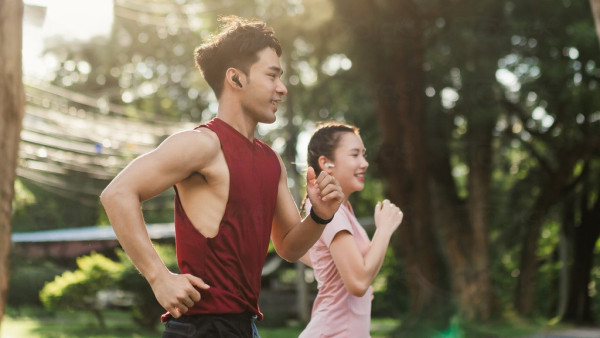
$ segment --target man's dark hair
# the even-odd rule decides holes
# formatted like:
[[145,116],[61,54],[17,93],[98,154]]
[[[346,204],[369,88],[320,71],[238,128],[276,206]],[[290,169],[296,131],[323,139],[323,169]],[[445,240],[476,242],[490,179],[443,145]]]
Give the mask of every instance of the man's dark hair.
[[226,70],[230,67],[236,68],[247,74],[252,64],[258,61],[257,53],[267,47],[273,48],[279,57],[282,51],[279,41],[274,35],[274,30],[261,21],[253,21],[234,16],[226,16],[218,19],[222,23],[220,32],[195,49],[194,54],[195,62],[207,82],[219,98],[223,88],[223,83]]

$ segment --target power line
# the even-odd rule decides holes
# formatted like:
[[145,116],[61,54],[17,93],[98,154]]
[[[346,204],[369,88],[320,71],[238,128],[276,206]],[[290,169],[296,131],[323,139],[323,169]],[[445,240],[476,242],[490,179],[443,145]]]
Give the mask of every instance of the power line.
[[33,182],[62,196],[78,199],[87,204],[97,204],[97,197],[107,182],[111,179],[134,158],[155,148],[162,139],[177,131],[192,128],[194,124],[169,121],[149,121],[133,119],[113,110],[125,111],[120,106],[110,105],[108,111],[103,113],[98,99],[50,85],[36,85],[26,84],[27,102],[22,130],[18,176]]

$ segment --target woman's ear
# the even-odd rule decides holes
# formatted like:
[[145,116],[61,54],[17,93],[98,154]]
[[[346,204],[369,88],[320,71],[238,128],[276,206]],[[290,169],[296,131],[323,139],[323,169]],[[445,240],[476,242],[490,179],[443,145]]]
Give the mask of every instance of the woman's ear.
[[322,171],[326,171],[327,173],[331,174],[331,168],[335,167],[334,166],[332,162],[324,156],[320,156],[318,159],[319,166]]

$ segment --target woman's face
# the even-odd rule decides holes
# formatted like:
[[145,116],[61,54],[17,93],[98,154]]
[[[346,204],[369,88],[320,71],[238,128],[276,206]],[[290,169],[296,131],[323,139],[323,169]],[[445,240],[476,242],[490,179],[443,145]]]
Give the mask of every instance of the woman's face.
[[364,175],[369,165],[366,159],[366,150],[360,137],[352,132],[344,132],[341,136],[337,147],[334,152],[334,156],[335,160],[332,161],[335,167],[325,169],[334,176],[338,181],[345,195],[348,196],[353,192],[360,191],[364,188]]

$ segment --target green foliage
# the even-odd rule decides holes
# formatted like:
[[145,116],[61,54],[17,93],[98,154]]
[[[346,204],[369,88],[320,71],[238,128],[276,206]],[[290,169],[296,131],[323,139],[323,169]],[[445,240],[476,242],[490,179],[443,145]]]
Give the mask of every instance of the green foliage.
[[[38,308],[25,308],[18,312],[8,307],[0,333],[1,337],[19,337],[36,338],[61,337],[65,338],[80,337],[110,338],[114,337],[125,338],[154,338],[159,336],[155,330],[151,330],[137,326],[124,316],[123,311],[117,310],[105,310],[106,328],[101,328],[91,325],[94,318],[85,312],[75,312],[57,311],[51,314]],[[275,327],[270,327],[259,321],[257,325],[261,338],[281,338],[298,337],[304,328],[304,325],[294,322],[288,322],[283,325]],[[388,337],[389,331],[399,324],[397,320],[389,318],[382,319],[374,317],[372,324],[371,337],[376,338]]]
[[63,194],[57,190],[52,191],[32,181],[21,179],[23,190],[29,191],[34,197],[20,207],[19,212],[14,215],[12,222],[14,232],[18,232],[48,230],[60,228],[79,227],[92,225],[96,224],[98,216],[99,205],[95,201],[93,205],[87,205],[82,202],[77,195]]
[[[99,303],[97,296],[99,291],[118,289],[132,295],[134,300],[130,310],[133,320],[143,328],[156,328],[161,314],[165,312],[158,303],[147,281],[138,271],[124,252],[120,249],[116,251],[118,258],[117,262],[97,253],[77,258],[77,269],[73,271],[67,271],[56,277],[51,282],[47,282],[39,293],[42,304],[49,310],[86,310],[94,312],[103,327],[103,320],[102,315],[103,305]],[[174,245],[162,245],[156,244],[155,248],[169,269],[174,272],[178,271]]]
[[12,206],[13,217],[15,217],[22,213],[27,206],[31,204],[35,203],[36,199],[35,195],[28,189],[23,184],[20,179],[16,179],[14,183],[14,196]]
[[39,297],[39,291],[44,287],[45,283],[52,281],[56,275],[63,273],[65,269],[48,260],[33,260],[17,256],[13,254],[11,258],[11,269],[8,299],[8,305],[14,307],[18,307],[30,305],[41,305]]
[[397,256],[393,254],[391,247],[387,252],[383,265],[377,279],[385,278],[385,287],[378,287],[374,284],[374,298],[372,304],[372,315],[378,317],[395,317],[399,316],[407,311],[409,306],[409,299],[408,288],[406,284],[406,277],[402,262],[398,260]]
[[384,188],[384,182],[376,178],[371,174],[367,173],[364,180],[368,182],[362,191],[351,195],[349,199],[353,207],[354,212],[357,217],[373,217],[376,203],[384,199],[385,197]]
[[492,280],[499,308],[509,308],[513,305],[514,296],[513,292],[507,292],[507,290],[513,290],[519,275],[519,252],[514,248],[504,250],[504,251],[493,254],[491,261]]
[[[139,272],[132,263],[126,254],[121,250],[117,250],[117,255],[122,269],[117,284],[118,288],[124,291],[131,293],[134,297],[134,301],[130,310],[133,321],[140,325],[140,327],[151,328],[156,328],[160,321],[160,316],[166,312],[157,301],[153,292],[147,281]],[[177,260],[176,259],[175,249],[173,245],[163,245],[155,244],[156,250],[169,270],[173,272],[178,272]]]
[[[468,197],[470,172],[468,150],[470,132],[480,130],[479,125],[492,125],[492,161],[489,230],[491,272],[499,308],[511,308],[522,255],[521,246],[538,199],[543,195],[545,180],[568,155],[581,151],[598,131],[599,84],[598,43],[586,1],[536,1],[422,2],[408,6],[402,1],[376,1],[369,9],[378,8],[380,16],[362,12],[360,22],[349,22],[364,28],[364,35],[353,41],[340,8],[333,8],[331,1],[247,2],[223,7],[217,0],[206,0],[207,7],[216,9],[187,17],[182,10],[162,24],[116,16],[112,36],[103,43],[56,43],[47,50],[57,59],[52,82],[74,92],[97,93],[99,101],[125,107],[122,114],[134,120],[205,121],[215,113],[213,95],[192,64],[191,51],[212,31],[219,13],[261,17],[273,25],[284,46],[283,63],[289,94],[276,123],[262,138],[271,143],[278,139],[293,140],[296,132],[312,128],[316,120],[341,120],[358,125],[371,162],[365,190],[350,197],[357,216],[372,216],[375,201],[385,196],[387,187],[378,170],[378,160],[395,149],[382,149],[377,115],[393,107],[377,107],[386,88],[394,87],[393,100],[408,105],[425,105],[414,114],[426,121],[426,141],[432,146],[422,155],[432,158],[443,151],[456,186],[452,192],[458,201]],[[23,179],[15,184],[14,231],[24,231],[110,223],[93,196],[93,203],[82,204],[76,196]],[[559,265],[555,256],[559,228],[555,213],[565,199],[557,201],[543,222],[537,253],[539,261],[536,312],[552,313],[552,293]],[[381,276],[388,278],[384,288],[377,289],[373,313],[401,315],[409,310],[407,277],[400,257],[388,254]],[[142,321],[160,312],[149,286],[124,254],[118,254],[123,269],[117,279],[120,287],[137,295],[135,318]],[[377,70],[358,66],[364,50],[382,66],[390,59],[394,61],[382,68],[391,75],[404,62],[419,60],[404,84],[390,78],[383,83],[370,83],[367,78]],[[52,273],[54,267],[44,266],[15,269],[10,297],[17,302],[29,276],[38,283]],[[57,279],[64,293],[94,293],[78,284],[90,283],[92,272],[81,269]],[[143,210],[149,223],[172,220],[172,194]],[[578,160],[567,181],[572,183],[590,158],[598,160],[598,151]],[[157,246],[170,269],[176,269],[174,250]],[[596,310],[600,312],[600,298],[595,292],[600,274],[594,267],[591,291]],[[328,62],[337,57],[351,63],[349,68],[325,71]],[[498,70],[508,71],[515,77],[512,86],[495,79]],[[454,90],[458,97],[452,106],[443,104],[443,90]],[[419,13],[406,21],[393,9],[404,7]],[[66,67],[82,60],[91,65],[89,74],[81,74],[77,67]],[[408,33],[412,24],[420,26],[413,32],[424,36],[411,46]],[[370,50],[364,46],[369,39],[384,41],[382,50]],[[404,59],[391,52],[400,43],[412,58]],[[414,126],[395,121],[399,133],[410,133]],[[425,100],[416,95],[408,97],[402,92],[415,87]],[[341,2],[344,9],[362,5],[357,1]],[[67,100],[66,106],[79,108],[79,103]],[[590,193],[590,204],[597,198],[598,191]],[[105,115],[120,114],[95,107]],[[590,176],[598,176],[598,167],[592,167]],[[408,224],[413,216],[408,209],[405,218]],[[598,180],[588,185],[597,191]],[[172,19],[186,25],[169,24]],[[145,14],[127,10],[134,16]],[[123,156],[133,156],[126,148]]]
[[50,310],[59,310],[57,309],[90,311],[95,314],[101,326],[104,326],[104,320],[100,311],[97,296],[99,291],[112,287],[115,283],[122,270],[121,265],[111,260],[100,254],[94,252],[89,255],[80,257],[77,260],[78,269],[74,271],[66,271],[61,275],[56,277],[53,282],[46,283],[44,287],[40,292],[40,299],[45,307]]
[[593,313],[600,313],[600,299],[599,295],[600,291],[600,267],[597,263],[592,269],[591,273],[590,271],[591,276],[589,288],[590,297],[592,297],[592,303],[591,305]]
[[124,338],[153,338],[157,337],[156,331],[138,327],[130,320],[122,310],[107,309],[102,312],[105,320],[105,327],[99,326],[95,323],[96,318],[87,311],[76,311],[58,310],[50,312],[42,308],[36,307],[24,307],[17,311],[8,307],[0,333],[0,337],[55,338],[69,338],[80,337],[111,338],[115,337]]

